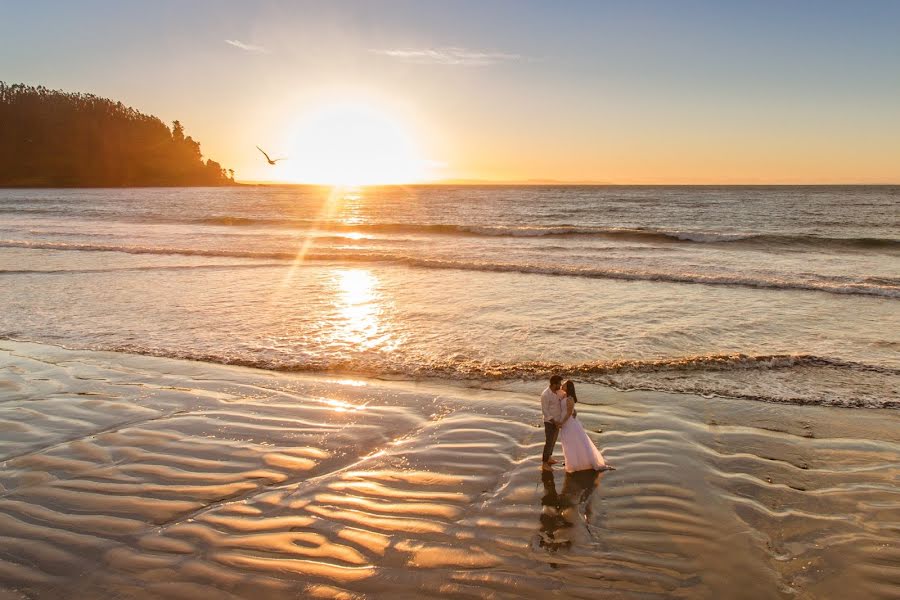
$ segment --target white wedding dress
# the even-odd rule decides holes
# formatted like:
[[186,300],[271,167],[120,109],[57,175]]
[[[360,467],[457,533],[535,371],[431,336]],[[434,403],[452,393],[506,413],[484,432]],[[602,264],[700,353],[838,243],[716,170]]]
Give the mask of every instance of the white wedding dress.
[[[562,445],[565,462],[565,471],[569,473],[586,470],[603,470],[608,467],[601,453],[596,447],[578,420],[573,415],[562,426],[559,433],[559,440]],[[565,415],[567,411],[566,398],[560,399],[561,407],[561,414]]]

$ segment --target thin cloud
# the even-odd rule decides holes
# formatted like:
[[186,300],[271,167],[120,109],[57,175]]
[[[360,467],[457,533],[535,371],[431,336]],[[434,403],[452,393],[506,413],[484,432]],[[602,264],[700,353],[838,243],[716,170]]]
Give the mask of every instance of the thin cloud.
[[408,48],[371,50],[373,53],[416,64],[429,64],[475,66],[488,66],[503,62],[521,60],[521,56],[517,54],[494,52],[479,51],[455,47],[441,47],[443,48],[421,49]]
[[269,52],[266,48],[262,46],[244,43],[244,42],[237,40],[225,39],[225,43],[245,51],[256,53],[267,53]]

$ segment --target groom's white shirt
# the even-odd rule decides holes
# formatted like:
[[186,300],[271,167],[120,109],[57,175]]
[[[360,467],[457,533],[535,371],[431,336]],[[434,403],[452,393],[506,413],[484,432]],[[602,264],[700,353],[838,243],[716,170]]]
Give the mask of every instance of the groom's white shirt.
[[562,420],[562,414],[559,399],[559,397],[556,392],[552,391],[548,386],[541,395],[541,404],[543,416],[543,421],[547,422],[552,420],[558,423]]

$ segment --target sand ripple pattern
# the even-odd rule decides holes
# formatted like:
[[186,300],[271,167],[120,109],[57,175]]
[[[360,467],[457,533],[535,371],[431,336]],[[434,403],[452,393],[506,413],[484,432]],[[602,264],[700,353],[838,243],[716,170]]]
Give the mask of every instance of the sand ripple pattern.
[[542,439],[533,384],[484,389],[324,378],[122,354],[64,350],[35,344],[0,341],[0,590],[15,598],[104,597],[127,598],[524,598],[891,598],[900,591],[900,555],[895,544],[900,524],[900,442],[897,413],[776,405],[645,392],[623,393],[586,385],[580,395],[601,405],[580,404],[579,416],[617,471],[601,475],[541,476],[536,461]]

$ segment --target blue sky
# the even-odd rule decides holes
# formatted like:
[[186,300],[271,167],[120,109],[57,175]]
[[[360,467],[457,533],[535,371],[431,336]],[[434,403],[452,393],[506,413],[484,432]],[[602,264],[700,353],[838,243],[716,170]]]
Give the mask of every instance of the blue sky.
[[169,121],[178,117],[203,145],[203,151],[252,180],[267,177],[253,146],[257,143],[292,152],[298,123],[317,106],[349,98],[383,108],[416,139],[416,147],[435,166],[434,177],[589,180],[620,182],[900,182],[900,2],[439,2],[6,2],[0,9],[0,79],[95,93],[117,99]]

